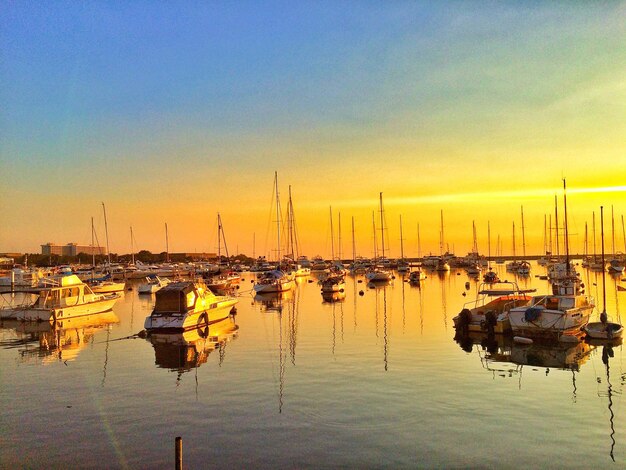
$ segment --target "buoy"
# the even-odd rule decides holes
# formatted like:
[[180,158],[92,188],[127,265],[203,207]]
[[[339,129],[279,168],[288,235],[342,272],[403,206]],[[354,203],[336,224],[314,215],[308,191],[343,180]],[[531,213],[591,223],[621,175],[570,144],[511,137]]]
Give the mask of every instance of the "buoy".
[[361,283],[364,281],[361,279],[360,279],[356,282]]
[[530,345],[528,344],[533,344],[533,340],[532,339],[520,336],[514,336],[513,341],[519,344],[525,344]]
[[469,281],[465,283],[465,288],[468,289],[470,288],[470,283]]
[[360,290],[359,293],[360,296],[363,296],[364,295],[364,291],[362,290]]
[[456,273],[457,275],[461,275],[461,273],[459,272]]
[[463,291],[462,296],[466,296],[466,292],[464,292]]

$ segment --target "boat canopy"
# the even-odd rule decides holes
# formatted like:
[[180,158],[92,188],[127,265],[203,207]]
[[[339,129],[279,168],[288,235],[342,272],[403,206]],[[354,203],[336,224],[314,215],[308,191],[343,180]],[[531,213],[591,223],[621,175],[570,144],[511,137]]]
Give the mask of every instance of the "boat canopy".
[[153,312],[157,314],[164,313],[179,313],[183,314],[194,308],[197,295],[193,282],[190,281],[186,282],[178,282],[172,283],[162,288],[156,292],[155,306]]

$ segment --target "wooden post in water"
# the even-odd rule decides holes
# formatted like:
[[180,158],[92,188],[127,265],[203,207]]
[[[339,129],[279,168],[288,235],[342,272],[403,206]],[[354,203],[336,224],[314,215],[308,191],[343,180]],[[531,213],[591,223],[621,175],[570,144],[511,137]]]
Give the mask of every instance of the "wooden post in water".
[[182,470],[183,466],[182,465],[183,460],[182,447],[182,436],[181,438],[180,436],[175,438],[175,469],[178,470]]

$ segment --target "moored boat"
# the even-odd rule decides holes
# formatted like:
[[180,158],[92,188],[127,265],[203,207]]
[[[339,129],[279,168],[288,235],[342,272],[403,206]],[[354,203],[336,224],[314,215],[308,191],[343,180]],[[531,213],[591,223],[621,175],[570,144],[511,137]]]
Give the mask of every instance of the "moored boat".
[[157,291],[155,295],[156,299],[153,311],[145,320],[144,327],[147,331],[158,330],[168,330],[177,331],[206,326],[227,318],[239,300],[229,296],[217,296],[201,282],[182,281],[171,283]]
[[16,306],[13,302],[8,302],[0,308],[0,318],[27,321],[53,321],[109,311],[120,297],[118,293],[106,294],[96,294],[74,274],[57,278],[47,278],[41,287],[23,290],[20,304]]

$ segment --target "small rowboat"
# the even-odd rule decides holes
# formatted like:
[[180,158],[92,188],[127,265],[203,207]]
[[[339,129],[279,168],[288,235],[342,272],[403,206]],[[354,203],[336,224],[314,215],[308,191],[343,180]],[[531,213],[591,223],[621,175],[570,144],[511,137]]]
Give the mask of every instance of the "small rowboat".
[[609,322],[601,323],[603,322],[591,322],[582,328],[589,338],[598,339],[609,340],[614,339],[621,338],[623,333],[623,326],[617,323]]

